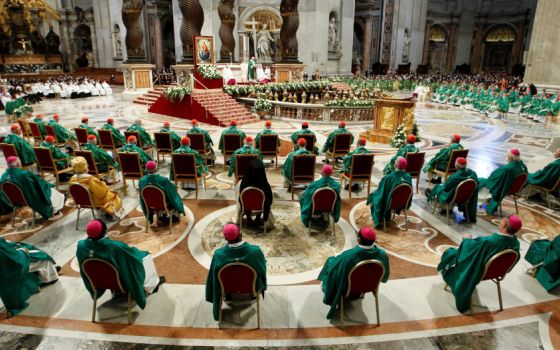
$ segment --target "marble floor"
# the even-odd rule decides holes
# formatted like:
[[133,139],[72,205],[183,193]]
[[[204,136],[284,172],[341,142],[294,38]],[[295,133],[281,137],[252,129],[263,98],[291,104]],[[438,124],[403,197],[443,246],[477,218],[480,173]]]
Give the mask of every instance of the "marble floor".
[[[121,221],[109,222],[111,237],[153,253],[158,273],[166,275],[168,281],[157,294],[150,296],[145,310],[133,308],[133,325],[126,325],[126,301],[105,296],[99,302],[97,322],[91,323],[91,298],[83,286],[74,257],[77,241],[85,237],[84,227],[92,215],[85,211],[76,230],[76,209],[69,199],[62,214],[30,230],[30,212],[20,213],[13,229],[7,217],[0,217],[0,235],[11,240],[24,240],[46,250],[63,267],[60,281],[44,288],[30,299],[30,306],[19,316],[9,319],[0,318],[0,349],[131,349],[296,348],[363,349],[375,347],[388,349],[560,349],[560,293],[549,294],[525,271],[528,267],[522,259],[503,282],[504,311],[499,312],[496,288],[491,282],[480,283],[474,296],[475,313],[462,315],[455,308],[453,295],[443,290],[444,283],[435,268],[444,249],[459,244],[462,234],[486,235],[496,231],[497,219],[479,212],[477,225],[447,224],[445,216],[433,214],[423,194],[427,183],[421,178],[419,195],[415,193],[406,231],[402,216],[378,232],[378,244],[390,254],[391,279],[380,287],[381,327],[375,327],[375,305],[371,295],[345,306],[346,327],[324,318],[329,308],[322,303],[322,293],[316,277],[325,259],[355,245],[355,229],[371,223],[369,208],[365,207],[366,190],[359,188],[350,200],[344,190],[341,218],[334,228],[316,229],[309,233],[299,221],[299,205],[284,188],[279,168],[271,164],[266,172],[276,198],[272,210],[277,220],[275,227],[266,234],[249,229],[245,230],[245,239],[261,246],[268,261],[268,289],[261,307],[262,328],[257,331],[255,307],[226,308],[224,315],[225,329],[219,330],[211,315],[211,305],[204,300],[204,284],[213,251],[222,244],[219,229],[223,223],[236,217],[233,182],[223,170],[223,160],[218,153],[218,164],[210,169],[205,190],[199,191],[199,200],[195,200],[194,191],[180,190],[187,213],[169,234],[168,227],[151,226],[148,233],[144,232],[145,221],[139,208],[138,192],[130,185],[127,197],[122,193],[122,181],[113,186],[122,195],[126,214]],[[482,178],[503,163],[507,149],[519,148],[530,171],[538,170],[552,160],[552,153],[560,144],[559,125],[548,127],[512,115],[503,120],[492,120],[473,112],[429,103],[419,103],[415,111],[422,138],[419,145],[429,158],[448,142],[450,134],[460,133],[469,152],[470,165]],[[152,132],[158,130],[163,122],[170,121],[173,129],[182,133],[190,128],[189,121],[148,113],[145,106],[136,105],[120,93],[111,96],[68,101],[50,100],[34,106],[35,111],[47,116],[57,113],[68,128],[77,127],[82,116],[89,116],[91,126],[99,127],[111,116],[118,128],[124,129],[137,118]],[[559,234],[560,212],[548,209],[543,203],[522,200],[518,202],[525,227],[519,235],[523,256],[532,240],[544,237],[551,238]],[[395,151],[387,145],[367,143],[367,147],[376,153],[372,189],[376,188],[384,167]],[[287,145],[291,133],[300,127],[301,120],[273,119],[273,127]],[[333,124],[312,122],[310,128],[316,131],[319,145],[323,144]],[[264,127],[264,121],[242,127],[252,137]],[[369,123],[350,123],[348,129],[356,135],[367,129]],[[217,145],[222,128],[204,125]],[[514,212],[513,202],[508,199],[504,203],[505,213]],[[169,164],[167,160],[161,164],[161,173],[168,174]],[[0,115],[0,129],[10,127]],[[5,160],[1,159],[0,170],[5,170]]]

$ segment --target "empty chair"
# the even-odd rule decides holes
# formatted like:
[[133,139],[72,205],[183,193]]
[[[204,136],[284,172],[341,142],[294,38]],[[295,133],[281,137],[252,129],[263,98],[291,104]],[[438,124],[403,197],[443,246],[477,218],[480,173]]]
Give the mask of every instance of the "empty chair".
[[308,184],[314,181],[315,177],[315,171],[316,155],[304,155],[297,155],[293,156],[292,174],[290,182],[291,192],[291,199],[294,200],[294,189],[296,185],[301,184]]
[[[405,230],[407,230],[407,215],[406,211],[409,207],[411,203],[413,191],[412,186],[404,183],[399,185],[394,188],[391,194],[391,200],[389,206],[389,212],[394,216],[398,212],[403,211],[405,220],[404,224],[405,226]],[[383,226],[385,232],[386,230],[386,218],[384,215],[383,220]]]
[[264,158],[268,157],[272,157],[275,161],[276,168],[278,165],[278,135],[261,135],[260,137],[259,150]]
[[407,166],[405,170],[410,174],[413,179],[416,178],[416,193],[418,193],[419,186],[419,182],[422,170],[425,160],[425,152],[420,152],[416,153],[408,152],[405,157],[407,161]]
[[348,133],[341,133],[334,136],[333,147],[332,152],[328,150],[326,156],[328,160],[329,155],[332,157],[333,165],[335,168],[337,164],[336,159],[338,157],[343,157],[347,155],[350,151],[351,146],[352,142],[352,134]]
[[342,173],[340,181],[342,187],[343,180],[348,180],[349,190],[349,198],[352,198],[352,183],[357,182],[368,183],[367,194],[370,194],[371,180],[372,171],[374,164],[374,154],[354,154],[352,157],[350,169],[350,174]]
[[[455,188],[455,192],[452,199],[448,202],[442,205],[446,210],[447,218],[447,224],[450,224],[449,216],[450,209],[453,210],[455,204],[460,205],[466,205],[470,201],[472,196],[477,188],[477,182],[473,179],[468,179],[463,181]],[[435,213],[436,207],[439,202],[437,198],[434,198],[434,204],[433,213]],[[465,211],[467,222],[471,222],[468,214],[468,210]]]
[[165,155],[170,155],[173,151],[173,146],[171,137],[171,133],[154,132],[157,162],[161,161],[160,160],[160,156],[161,154],[164,161],[165,159]]
[[[198,199],[198,183],[199,179],[198,174],[196,163],[196,159],[194,154],[178,153],[172,153],[173,179],[177,187],[178,183],[195,183],[195,198]],[[203,182],[204,189],[206,189],[206,185],[204,173],[201,177]]]
[[223,144],[224,166],[224,170],[226,167],[227,159],[238,149],[242,147],[242,136],[237,134],[226,134],[224,135],[223,136]]
[[132,180],[134,185],[134,180],[140,180],[143,176],[143,171],[139,155],[138,153],[128,152],[118,152],[118,157],[121,168],[121,172],[123,177],[123,184],[124,194],[127,195],[127,189],[126,180]]

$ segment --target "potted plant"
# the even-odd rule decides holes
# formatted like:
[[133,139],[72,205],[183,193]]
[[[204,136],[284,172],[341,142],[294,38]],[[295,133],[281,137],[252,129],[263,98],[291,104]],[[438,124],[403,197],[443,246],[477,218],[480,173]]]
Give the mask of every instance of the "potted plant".
[[272,111],[273,105],[270,101],[266,99],[264,94],[260,94],[256,100],[253,109],[253,111],[257,113],[262,118],[269,114]]

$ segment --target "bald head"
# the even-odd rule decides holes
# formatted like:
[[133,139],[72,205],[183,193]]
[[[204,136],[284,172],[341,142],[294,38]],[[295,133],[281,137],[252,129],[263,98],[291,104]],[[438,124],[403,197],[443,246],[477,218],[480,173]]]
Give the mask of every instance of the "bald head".
[[555,152],[554,151],[554,156],[556,159],[560,158],[560,148],[557,148]]

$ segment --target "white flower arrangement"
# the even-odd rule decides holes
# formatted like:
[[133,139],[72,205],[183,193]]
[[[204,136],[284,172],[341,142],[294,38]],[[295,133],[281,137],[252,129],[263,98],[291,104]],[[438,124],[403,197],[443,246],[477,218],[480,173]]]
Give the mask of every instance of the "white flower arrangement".
[[209,64],[205,64],[203,65],[199,65],[197,69],[197,72],[201,74],[203,78],[208,79],[223,79],[223,77],[219,70],[218,70],[217,66]]
[[407,137],[404,124],[400,124],[397,128],[395,135],[391,138],[390,142],[392,147],[397,148],[399,148],[405,145]]
[[253,109],[254,112],[269,112],[272,110],[273,106],[271,102],[266,99],[263,95],[259,95],[255,102]]
[[173,102],[181,102],[184,98],[186,96],[191,94],[191,89],[187,87],[168,87],[163,93],[164,97],[170,101]]
[[354,98],[355,99],[345,100],[336,99],[328,101],[325,105],[328,106],[352,107],[371,107],[374,105],[374,101],[370,100],[361,100]]

